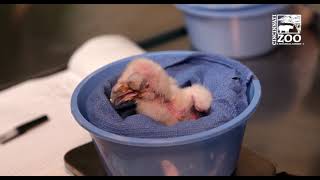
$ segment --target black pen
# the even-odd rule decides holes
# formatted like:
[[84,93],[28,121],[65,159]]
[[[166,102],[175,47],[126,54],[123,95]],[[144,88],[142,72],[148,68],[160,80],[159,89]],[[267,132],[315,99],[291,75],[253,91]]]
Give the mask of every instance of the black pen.
[[21,125],[15,128],[0,136],[0,144],[4,144],[24,134],[30,130],[36,127],[49,120],[50,119],[46,116],[41,116],[43,117],[40,117],[31,121]]

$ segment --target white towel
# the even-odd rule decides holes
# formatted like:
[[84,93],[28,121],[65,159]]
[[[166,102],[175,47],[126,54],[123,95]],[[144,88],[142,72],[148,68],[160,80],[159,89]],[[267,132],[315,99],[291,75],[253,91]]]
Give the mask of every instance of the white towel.
[[107,35],[94,38],[88,41],[77,50],[71,58],[67,70],[39,79],[30,80],[0,92],[0,108],[1,120],[0,133],[3,133],[15,126],[44,114],[48,115],[50,119],[49,122],[10,142],[4,146],[0,145],[0,175],[42,175],[69,175],[65,169],[63,158],[66,152],[91,140],[89,134],[76,123],[71,114],[70,109],[70,101],[72,93],[77,84],[86,76],[100,67],[119,59],[129,56],[143,53],[144,51],[125,37],[117,35]]

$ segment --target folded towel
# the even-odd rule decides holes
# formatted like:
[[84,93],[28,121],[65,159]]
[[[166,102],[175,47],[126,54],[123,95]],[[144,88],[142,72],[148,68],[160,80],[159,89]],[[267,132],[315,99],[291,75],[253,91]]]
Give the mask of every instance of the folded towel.
[[124,36],[114,35],[103,35],[88,40],[81,45],[72,56],[69,63],[68,68],[64,71],[45,77],[29,80],[0,92],[0,111],[1,117],[0,134],[4,133],[12,128],[44,113],[49,116],[50,121],[44,125],[18,138],[3,146],[0,146],[0,175],[9,176],[43,176],[56,175],[60,176],[71,175],[65,169],[65,165],[63,159],[64,155],[71,149],[93,140],[89,134],[80,127],[74,120],[70,112],[70,101],[73,90],[82,79],[96,69],[104,65],[111,63],[115,60],[143,53],[144,51],[139,48],[134,42]]
[[[195,52],[177,53],[176,52],[161,54],[148,54],[131,57],[110,65],[104,68],[99,79],[100,82],[98,86],[92,88],[92,90],[86,101],[86,116],[90,122],[99,128],[108,132],[129,137],[150,138],[168,138],[189,135],[211,129],[219,126],[229,121],[241,113],[248,105],[248,101],[246,92],[248,83],[254,76],[250,70],[241,64],[237,62],[221,56],[215,55],[211,55]],[[178,84],[182,87],[188,86],[195,83],[202,84],[212,92],[214,96],[210,114],[195,121],[184,121],[170,127],[158,123],[146,116],[139,114],[130,115],[124,118],[113,107],[109,100],[111,90],[117,79],[126,66],[128,62],[138,57],[146,57],[160,64],[168,73],[168,74],[176,79]]]

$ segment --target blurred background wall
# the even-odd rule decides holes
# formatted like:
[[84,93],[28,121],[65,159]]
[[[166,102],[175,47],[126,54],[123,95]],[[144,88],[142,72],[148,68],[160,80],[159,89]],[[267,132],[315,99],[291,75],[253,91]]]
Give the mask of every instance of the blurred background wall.
[[[119,34],[124,35],[137,42],[148,38],[163,32],[174,29],[183,25],[182,14],[172,5],[158,5],[154,4],[150,5],[83,5],[79,4],[73,5],[52,5],[48,4],[42,5],[8,5],[2,4],[0,10],[0,90],[7,88],[13,85],[28,79],[45,75],[64,69],[73,51],[85,41],[95,36],[103,34]],[[177,40],[155,48],[150,50],[189,49],[189,43],[186,36],[185,36]]]

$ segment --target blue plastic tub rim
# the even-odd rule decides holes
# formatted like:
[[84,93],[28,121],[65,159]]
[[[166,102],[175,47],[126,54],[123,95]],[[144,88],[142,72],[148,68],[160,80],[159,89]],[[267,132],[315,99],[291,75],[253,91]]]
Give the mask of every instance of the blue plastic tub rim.
[[226,18],[227,17],[242,17],[246,16],[247,17],[251,16],[253,17],[265,14],[265,13],[276,12],[283,9],[288,7],[291,4],[267,4],[253,5],[250,7],[244,7],[236,9],[235,7],[234,9],[216,10],[208,8],[201,8],[194,6],[194,7],[187,4],[175,4],[176,8],[184,12],[185,13],[196,16],[211,18],[216,17]]
[[[251,82],[251,86],[253,86],[254,93],[249,105],[245,110],[236,117],[224,124],[212,129],[190,135],[171,138],[158,138],[154,139],[150,138],[144,138],[128,137],[115,134],[105,131],[97,127],[84,118],[80,111],[78,107],[78,96],[82,89],[85,84],[94,76],[98,74],[111,66],[116,65],[122,62],[136,57],[140,57],[146,55],[159,55],[164,54],[169,55],[171,54],[190,55],[194,53],[199,53],[210,56],[214,54],[212,54],[194,51],[162,51],[158,52],[146,53],[134,56],[131,56],[109,64],[100,68],[86,77],[86,78],[81,81],[74,91],[71,98],[71,111],[76,121],[85,129],[98,138],[107,140],[114,143],[125,145],[141,147],[163,147],[176,146],[194,143],[206,140],[220,135],[226,133],[236,127],[240,125],[245,123],[251,116],[255,111],[260,101],[261,97],[261,87],[260,82],[255,75]],[[229,61],[241,64],[240,62],[231,59],[224,56],[217,55]]]
[[223,11],[230,11],[241,10],[255,8],[255,7],[265,5],[263,4],[188,4],[185,6],[189,6],[191,8],[196,8],[204,10],[208,10]]

